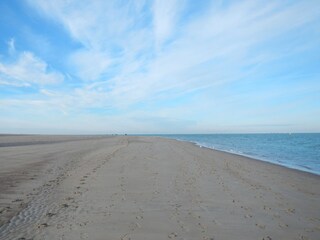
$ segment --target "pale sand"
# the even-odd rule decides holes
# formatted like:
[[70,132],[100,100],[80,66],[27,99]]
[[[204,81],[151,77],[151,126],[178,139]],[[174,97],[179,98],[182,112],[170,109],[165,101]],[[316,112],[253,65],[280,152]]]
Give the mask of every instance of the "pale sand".
[[207,239],[300,239],[320,239],[320,177],[243,157],[198,147],[192,144],[154,137],[83,137],[0,136],[0,212],[1,216],[0,239],[87,239],[120,240]]

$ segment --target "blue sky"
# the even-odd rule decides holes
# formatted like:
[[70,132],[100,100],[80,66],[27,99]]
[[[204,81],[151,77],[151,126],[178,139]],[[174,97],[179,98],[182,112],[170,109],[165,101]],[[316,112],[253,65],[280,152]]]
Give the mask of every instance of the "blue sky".
[[181,0],[89,1],[1,0],[0,8],[0,133],[51,133],[55,134],[122,133],[185,133],[320,132],[320,5],[318,0],[298,1],[263,1]]

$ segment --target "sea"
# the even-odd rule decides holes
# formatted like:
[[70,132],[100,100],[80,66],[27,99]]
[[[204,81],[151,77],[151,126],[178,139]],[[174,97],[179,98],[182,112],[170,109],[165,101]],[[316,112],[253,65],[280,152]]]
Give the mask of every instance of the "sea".
[[160,136],[175,139],[181,141],[186,141],[194,143],[199,146],[218,150],[245,156],[264,161],[284,166],[290,168],[312,173],[320,176],[320,133],[295,133],[293,134],[194,134],[162,135]]

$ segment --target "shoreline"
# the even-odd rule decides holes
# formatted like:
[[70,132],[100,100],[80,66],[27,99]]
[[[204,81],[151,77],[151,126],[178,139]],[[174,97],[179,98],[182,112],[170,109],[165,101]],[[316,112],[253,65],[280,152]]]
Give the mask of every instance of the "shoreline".
[[[262,162],[267,164],[271,164],[274,166],[278,167],[282,167],[289,170],[295,171],[306,174],[312,175],[318,177],[320,177],[320,173],[315,172],[311,171],[304,170],[302,167],[302,169],[293,167],[291,167],[288,165],[283,164],[273,161],[265,159],[260,159],[257,157],[252,156],[244,154],[237,153],[231,152],[224,150],[216,149],[204,146],[201,146],[196,143],[192,142],[188,142],[194,144],[196,146],[201,148],[205,148],[211,150],[233,155],[241,157],[244,157],[253,161],[257,161]],[[185,141],[187,142],[189,141]]]
[[[219,152],[224,154],[228,154],[238,157],[246,159],[249,161],[253,161],[258,162],[262,164],[271,165],[277,168],[282,168],[286,171],[290,171],[295,172],[299,174],[304,174],[308,176],[318,178],[320,179],[320,174],[315,173],[313,172],[305,171],[300,169],[292,168],[288,166],[275,163],[270,161],[252,157],[252,156],[230,152],[224,150],[214,149],[209,147],[203,146],[201,146],[194,142],[181,140],[182,143],[183,142],[191,144],[197,147],[202,149],[206,149],[210,151]],[[180,140],[176,140],[179,141],[181,141]],[[177,139],[172,139],[175,140]]]
[[[50,137],[51,144],[38,144],[1,148],[0,155],[1,166],[0,177],[3,181],[0,199],[0,214],[2,221],[0,228],[0,239],[18,239],[22,237],[35,239],[103,239],[107,238],[127,240],[144,239],[233,239],[237,238],[248,239],[317,239],[320,233],[320,217],[315,209],[320,209],[320,177],[313,174],[246,157],[198,146],[193,143],[160,137],[116,136],[118,137],[90,138],[66,142],[64,138],[57,143]],[[6,216],[11,221],[4,224]],[[16,142],[22,140],[17,137]]]
[[213,148],[205,146],[202,145],[194,141],[184,140],[173,138],[168,137],[164,137],[162,138],[168,139],[172,139],[177,141],[182,142],[190,143],[198,147],[203,148],[209,149],[215,151],[223,152],[224,153],[231,154],[242,157],[246,157],[246,158],[271,164],[289,169],[298,171],[315,175],[320,177],[320,172],[312,171],[313,170],[305,166],[304,167],[300,166],[301,167],[294,166],[288,165],[290,164],[285,164],[280,162],[267,159],[260,158],[256,156],[239,153],[225,150]]

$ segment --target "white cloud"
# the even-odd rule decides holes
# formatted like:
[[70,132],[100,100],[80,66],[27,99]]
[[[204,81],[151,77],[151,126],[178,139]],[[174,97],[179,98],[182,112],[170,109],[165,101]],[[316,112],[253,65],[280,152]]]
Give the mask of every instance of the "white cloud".
[[84,80],[98,80],[107,70],[112,61],[116,62],[118,59],[112,59],[114,49],[117,48],[121,51],[127,50],[127,45],[131,45],[125,41],[130,41],[128,34],[128,29],[133,26],[135,14],[129,15],[129,12],[141,11],[145,3],[144,1],[134,1],[121,6],[115,1],[67,1],[59,0],[54,2],[46,1],[30,1],[29,3],[36,8],[39,12],[63,25],[63,26],[75,40],[82,44],[82,48],[75,52],[69,57],[71,65],[79,77]]
[[31,84],[37,84],[41,85],[58,83],[63,81],[64,76],[60,73],[56,71],[49,70],[47,63],[33,55],[33,53],[29,52],[22,52],[18,57],[17,61],[9,63],[0,63],[0,83],[7,85],[20,86],[27,86]]
[[[155,1],[148,13],[152,15],[153,24],[140,20],[147,15],[144,11],[145,1],[121,2],[121,6],[115,1],[90,1],[90,3],[82,1],[38,1],[34,0],[29,3],[34,6],[43,14],[62,24],[72,37],[77,41],[81,43],[83,47],[69,56],[70,62],[80,77],[92,81],[80,89],[76,89],[68,94],[81,101],[70,102],[83,106],[102,106],[116,108],[124,108],[139,102],[145,102],[156,99],[164,99],[239,80],[253,72],[241,70],[248,65],[262,65],[267,62],[282,57],[281,53],[263,49],[262,45],[268,41],[287,34],[291,31],[307,24],[318,16],[317,10],[312,2],[306,1],[288,4],[276,1],[265,3],[253,1],[241,1],[232,3],[227,6],[222,6],[220,1],[214,1],[201,13],[179,25],[180,18],[184,8],[184,1]],[[113,77],[104,78],[105,75],[113,65],[118,65]],[[164,49],[160,46],[167,43]]]
[[[290,31],[308,23],[317,16],[316,10],[312,10],[312,4],[304,3],[295,4],[284,7],[278,3],[263,5],[254,1],[238,2],[229,8],[218,10],[214,7],[208,9],[204,14],[185,25],[179,36],[174,38],[171,44],[154,57],[143,61],[133,57],[130,61],[120,60],[122,70],[118,72],[116,77],[108,81],[106,104],[116,107],[129,106],[138,102],[174,97],[202,89],[207,89],[234,81],[238,81],[251,73],[241,70],[248,65],[257,64],[263,64],[274,59],[283,57],[282,53],[269,51],[270,49],[264,50],[260,46],[271,39],[286,35]],[[174,25],[174,18],[179,10],[177,5],[175,10],[162,24],[166,25],[163,29],[163,36],[168,37]],[[129,71],[134,64],[137,70]],[[152,41],[147,34],[145,41]],[[144,65],[145,71],[138,70]],[[303,13],[309,11],[308,17]],[[164,9],[171,7],[163,5]],[[260,51],[252,51],[256,48]],[[290,50],[291,54],[296,50]],[[133,43],[128,40],[128,44]],[[136,46],[140,46],[137,42]]]

